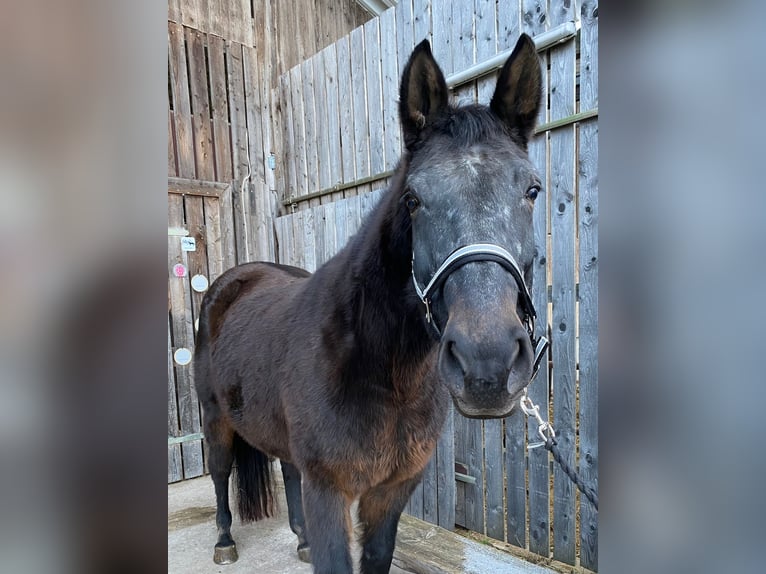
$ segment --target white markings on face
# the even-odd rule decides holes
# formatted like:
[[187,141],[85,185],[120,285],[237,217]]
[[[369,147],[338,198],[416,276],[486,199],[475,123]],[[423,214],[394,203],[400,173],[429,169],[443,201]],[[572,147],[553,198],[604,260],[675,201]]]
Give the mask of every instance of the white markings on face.
[[482,159],[481,155],[477,152],[472,150],[462,157],[462,165],[471,176],[474,177],[478,176],[478,171],[476,166],[482,164]]

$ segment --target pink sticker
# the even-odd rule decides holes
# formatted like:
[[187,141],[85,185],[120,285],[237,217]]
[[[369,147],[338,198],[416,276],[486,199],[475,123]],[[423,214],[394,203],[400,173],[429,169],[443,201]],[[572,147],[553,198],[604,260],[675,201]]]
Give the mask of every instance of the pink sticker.
[[173,272],[176,277],[182,278],[186,276],[187,274],[187,270],[186,268],[183,264],[179,263],[173,266]]

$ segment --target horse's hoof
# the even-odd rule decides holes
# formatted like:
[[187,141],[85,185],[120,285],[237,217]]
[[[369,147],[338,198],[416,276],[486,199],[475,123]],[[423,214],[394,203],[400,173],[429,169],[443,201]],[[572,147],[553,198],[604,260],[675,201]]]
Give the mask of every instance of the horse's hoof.
[[310,547],[307,545],[299,545],[297,551],[299,560],[306,563],[311,563],[310,552]]
[[213,558],[215,563],[220,565],[231,564],[238,560],[238,555],[235,544],[230,544],[232,545],[222,546],[216,545],[214,549],[214,556]]

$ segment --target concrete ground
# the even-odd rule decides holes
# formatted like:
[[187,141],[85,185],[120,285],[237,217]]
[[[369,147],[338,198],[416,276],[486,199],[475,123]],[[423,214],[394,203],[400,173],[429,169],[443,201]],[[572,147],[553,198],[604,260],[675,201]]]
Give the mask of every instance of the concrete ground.
[[[311,565],[299,561],[296,550],[297,539],[290,529],[287,520],[287,507],[282,483],[276,483],[280,512],[276,517],[245,525],[241,524],[235,512],[232,534],[237,544],[239,559],[236,563],[228,565],[218,565],[213,562],[213,548],[217,538],[215,522],[215,499],[212,481],[209,475],[168,485],[168,574],[312,574]],[[405,574],[404,570],[392,566],[391,574]]]
[[282,484],[277,485],[280,512],[276,517],[244,525],[240,523],[235,511],[232,534],[237,544],[239,559],[236,563],[228,565],[218,565],[213,562],[213,548],[217,538],[215,522],[215,498],[212,480],[207,476],[168,485],[168,574],[220,573],[225,574],[312,574],[311,565],[299,561],[296,551],[297,539],[290,529],[287,520],[287,509]]

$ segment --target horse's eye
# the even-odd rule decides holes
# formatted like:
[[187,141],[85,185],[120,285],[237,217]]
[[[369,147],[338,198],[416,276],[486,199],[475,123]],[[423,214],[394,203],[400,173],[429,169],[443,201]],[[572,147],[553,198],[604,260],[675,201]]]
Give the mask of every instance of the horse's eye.
[[526,195],[527,197],[533,201],[536,199],[541,189],[537,186],[532,186],[527,190]]
[[405,196],[405,204],[410,213],[414,212],[418,208],[420,204],[419,199],[410,193]]

